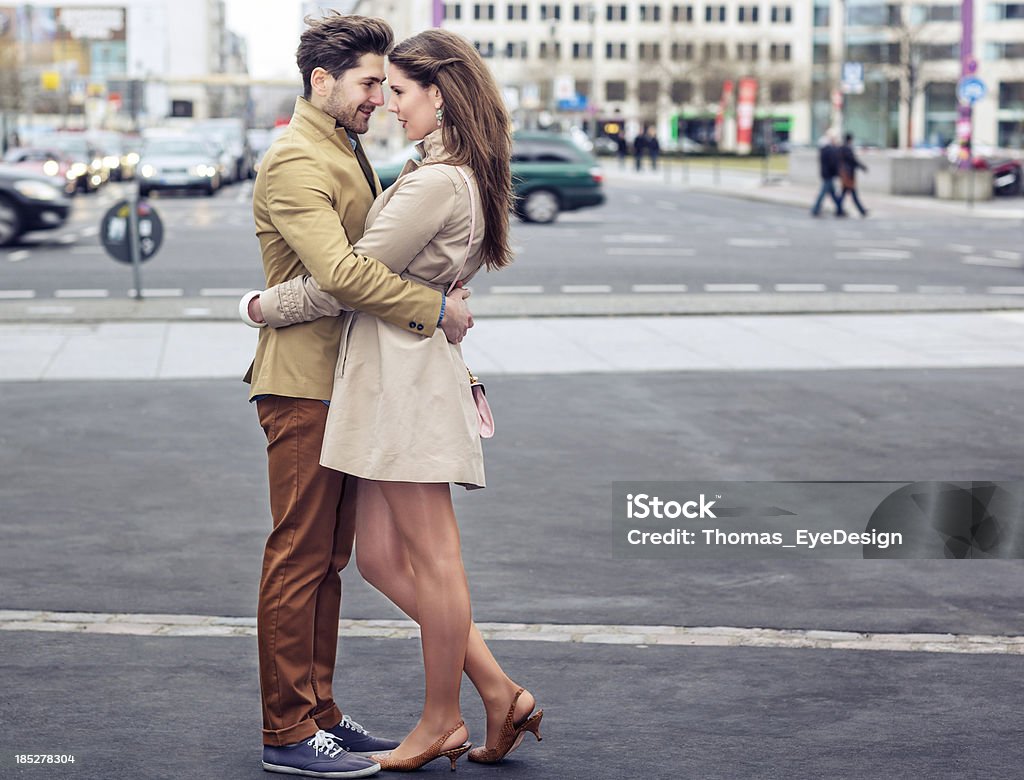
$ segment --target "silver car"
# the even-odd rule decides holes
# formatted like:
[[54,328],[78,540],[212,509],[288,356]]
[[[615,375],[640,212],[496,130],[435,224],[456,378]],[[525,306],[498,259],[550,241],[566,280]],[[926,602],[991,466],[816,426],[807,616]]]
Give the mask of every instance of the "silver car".
[[221,187],[221,179],[216,152],[200,139],[186,136],[175,137],[169,136],[147,139],[141,151],[138,171],[139,191],[142,197],[148,196],[153,190],[168,189],[181,189],[200,190],[210,197]]

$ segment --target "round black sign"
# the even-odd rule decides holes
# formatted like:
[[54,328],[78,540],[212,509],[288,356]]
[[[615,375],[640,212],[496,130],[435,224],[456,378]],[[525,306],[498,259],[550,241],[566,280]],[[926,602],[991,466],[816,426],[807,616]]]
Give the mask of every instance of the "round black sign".
[[[100,238],[103,245],[110,256],[120,262],[131,264],[132,260],[128,234],[130,211],[130,201],[121,201],[108,210],[101,223]],[[156,211],[146,201],[138,201],[137,206],[137,222],[140,262],[145,262],[157,253],[162,243],[163,235],[162,223]]]

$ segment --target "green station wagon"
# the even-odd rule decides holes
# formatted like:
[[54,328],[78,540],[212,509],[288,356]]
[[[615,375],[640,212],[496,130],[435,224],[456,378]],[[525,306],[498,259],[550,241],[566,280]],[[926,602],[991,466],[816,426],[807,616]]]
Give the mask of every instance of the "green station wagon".
[[[575,144],[569,136],[537,131],[522,131],[514,133],[511,168],[516,199],[516,214],[526,222],[552,223],[560,212],[601,205],[605,200],[602,184],[603,178],[599,165],[595,158]],[[397,179],[407,159],[416,154],[414,149],[407,149],[397,158],[374,166],[383,185],[386,189]]]

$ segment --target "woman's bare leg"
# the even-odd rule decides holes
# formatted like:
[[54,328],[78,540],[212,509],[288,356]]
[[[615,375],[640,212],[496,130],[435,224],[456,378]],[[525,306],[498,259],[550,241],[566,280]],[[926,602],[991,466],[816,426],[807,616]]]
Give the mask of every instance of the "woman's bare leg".
[[[403,540],[381,491],[376,483],[359,480],[356,538],[356,557],[359,570],[364,579],[387,597],[414,621],[419,622],[416,595],[415,575]],[[503,724],[511,701],[520,686],[508,677],[497,662],[475,624],[470,625],[464,669],[483,701],[487,714],[487,744],[493,746]],[[530,714],[536,702],[528,691],[518,700],[514,718],[518,721]]]

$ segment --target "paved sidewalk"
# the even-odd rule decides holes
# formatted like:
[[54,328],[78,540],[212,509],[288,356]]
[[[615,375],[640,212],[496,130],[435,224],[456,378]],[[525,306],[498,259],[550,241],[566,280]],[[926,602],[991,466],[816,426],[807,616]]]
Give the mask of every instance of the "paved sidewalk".
[[[1024,367],[1024,311],[949,313],[622,317],[498,318],[480,320],[463,346],[467,361],[478,375],[752,370],[824,370],[886,368]],[[256,332],[237,322],[123,322],[87,324],[0,324],[0,381],[135,379],[152,380],[241,377],[254,351]]]
[[[797,207],[809,211],[819,191],[816,186],[791,183],[785,175],[772,174],[766,182],[760,172],[732,169],[723,165],[717,174],[712,166],[672,163],[655,172],[618,168],[614,161],[602,160],[602,166],[609,183],[631,183],[680,189]],[[1024,197],[1002,197],[969,205],[965,202],[940,200],[933,197],[901,196],[862,191],[861,196],[870,215],[919,215],[990,219],[1024,220]],[[826,216],[830,206],[826,204]]]

